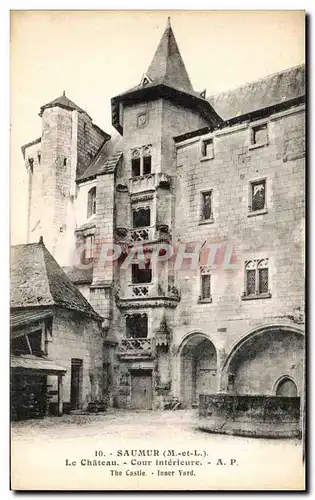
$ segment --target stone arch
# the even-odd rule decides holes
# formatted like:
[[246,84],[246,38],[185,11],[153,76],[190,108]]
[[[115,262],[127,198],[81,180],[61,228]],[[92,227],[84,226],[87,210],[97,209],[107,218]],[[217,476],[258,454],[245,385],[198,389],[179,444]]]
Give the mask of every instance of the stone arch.
[[233,344],[225,359],[222,369],[222,380],[221,389],[238,394],[275,394],[275,381],[286,375],[290,376],[297,383],[298,393],[301,389],[303,376],[304,341],[302,328],[288,324],[269,324],[257,327],[247,332]]
[[198,405],[199,395],[203,393],[212,393],[216,392],[217,386],[217,360],[218,362],[217,350],[214,343],[206,333],[199,331],[194,331],[186,335],[182,341],[178,349],[178,353],[180,361],[180,399],[183,407],[193,407]]
[[[296,382],[291,376],[287,375],[282,375],[276,382],[274,386],[274,394],[278,396],[297,397],[298,395],[298,390]],[[287,384],[287,385],[285,388],[285,384]],[[290,385],[288,385],[289,382]]]

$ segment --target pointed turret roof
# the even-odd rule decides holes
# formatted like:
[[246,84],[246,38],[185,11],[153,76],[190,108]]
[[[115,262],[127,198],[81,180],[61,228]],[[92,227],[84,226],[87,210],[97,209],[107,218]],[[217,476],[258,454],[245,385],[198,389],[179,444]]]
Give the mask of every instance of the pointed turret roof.
[[63,91],[63,94],[52,101],[42,106],[41,106],[39,115],[42,116],[43,112],[45,109],[57,106],[64,108],[64,109],[75,110],[82,113],[88,113],[78,106],[71,100],[66,96],[65,91]]
[[146,74],[153,83],[163,83],[167,85],[184,91],[193,92],[193,88],[188,74],[177,44],[170,22],[170,18],[168,18],[167,26],[162,37]]
[[121,135],[123,134],[123,129],[121,121],[121,104],[128,103],[135,103],[158,98],[160,97],[176,101],[178,104],[195,109],[197,108],[210,125],[215,125],[223,121],[202,94],[194,91],[178,47],[170,22],[170,18],[168,18],[167,25],[147,72],[143,76],[139,84],[125,92],[113,97],[111,101],[112,107],[112,124]]

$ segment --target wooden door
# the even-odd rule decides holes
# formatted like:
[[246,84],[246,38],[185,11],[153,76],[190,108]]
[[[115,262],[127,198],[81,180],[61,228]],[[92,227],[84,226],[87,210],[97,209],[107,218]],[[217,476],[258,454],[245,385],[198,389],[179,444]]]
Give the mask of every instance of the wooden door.
[[143,372],[139,371],[131,374],[131,407],[134,409],[152,409],[152,377],[151,373],[147,372]]
[[82,386],[81,388],[82,380],[82,365],[83,363],[81,359],[71,359],[71,391],[70,400],[72,409],[79,409],[81,405],[81,392]]

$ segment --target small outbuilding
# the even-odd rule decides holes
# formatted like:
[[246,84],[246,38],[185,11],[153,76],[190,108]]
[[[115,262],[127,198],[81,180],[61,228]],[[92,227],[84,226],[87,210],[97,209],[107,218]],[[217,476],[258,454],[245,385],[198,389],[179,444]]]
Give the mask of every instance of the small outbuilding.
[[89,404],[103,401],[105,397],[104,390],[102,317],[97,314],[75,285],[70,280],[41,241],[36,243],[18,245],[11,248],[11,372],[11,419],[34,418],[50,414],[60,415],[65,411],[85,409]]

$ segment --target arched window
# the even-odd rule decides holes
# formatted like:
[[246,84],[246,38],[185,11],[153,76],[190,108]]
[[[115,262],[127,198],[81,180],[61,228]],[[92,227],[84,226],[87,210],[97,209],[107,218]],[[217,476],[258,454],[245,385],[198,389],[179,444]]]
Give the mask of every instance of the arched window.
[[88,199],[87,216],[88,218],[92,215],[96,213],[96,187],[94,187],[90,189],[88,193]]
[[283,377],[278,383],[276,389],[276,396],[285,397],[297,397],[297,387],[295,383],[292,379],[288,377]]

